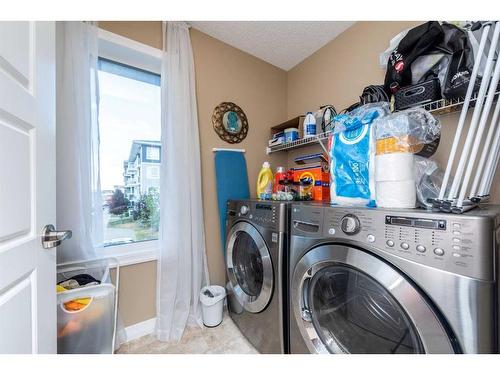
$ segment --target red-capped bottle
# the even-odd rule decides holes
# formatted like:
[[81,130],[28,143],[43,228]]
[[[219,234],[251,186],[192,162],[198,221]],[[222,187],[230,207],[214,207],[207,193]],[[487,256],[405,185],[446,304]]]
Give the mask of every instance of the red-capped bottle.
[[275,178],[275,183],[273,189],[273,193],[275,193],[279,190],[278,187],[280,183],[280,181],[284,180],[286,175],[285,168],[283,167],[279,167],[276,169]]

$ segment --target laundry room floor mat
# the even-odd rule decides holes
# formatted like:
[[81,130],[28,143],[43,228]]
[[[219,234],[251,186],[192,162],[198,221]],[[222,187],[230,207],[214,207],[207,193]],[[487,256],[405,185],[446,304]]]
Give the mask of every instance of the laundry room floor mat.
[[236,326],[230,317],[226,316],[223,321],[219,326],[212,328],[187,327],[181,340],[177,343],[167,343],[158,341],[154,335],[148,335],[125,344],[123,344],[117,352],[117,354],[258,354],[257,350],[249,343]]

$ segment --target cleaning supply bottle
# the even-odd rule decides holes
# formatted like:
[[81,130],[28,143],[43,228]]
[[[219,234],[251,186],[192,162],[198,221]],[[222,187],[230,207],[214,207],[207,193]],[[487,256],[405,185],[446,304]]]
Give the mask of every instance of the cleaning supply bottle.
[[286,175],[285,168],[283,167],[278,167],[276,170],[276,172],[274,181],[273,193],[276,193],[281,180],[284,180]]
[[312,112],[308,112],[305,117],[303,126],[304,128],[303,134],[303,138],[307,138],[312,137],[316,135],[316,119]]
[[268,161],[264,162],[261,170],[259,173],[257,183],[257,197],[260,199],[267,200],[271,199],[273,191],[273,179],[274,177],[270,165]]

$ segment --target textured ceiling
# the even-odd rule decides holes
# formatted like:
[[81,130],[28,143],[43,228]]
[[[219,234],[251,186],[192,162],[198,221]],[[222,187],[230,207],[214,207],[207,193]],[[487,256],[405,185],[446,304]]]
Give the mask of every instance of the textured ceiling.
[[341,21],[192,21],[188,23],[193,27],[232,46],[242,50],[282,69],[289,70],[326,44],[352,25],[355,22]]

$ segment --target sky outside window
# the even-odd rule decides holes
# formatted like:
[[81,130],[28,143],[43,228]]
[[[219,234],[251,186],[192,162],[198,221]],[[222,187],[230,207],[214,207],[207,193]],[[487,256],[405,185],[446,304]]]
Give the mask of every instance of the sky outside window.
[[161,91],[159,86],[99,70],[99,91],[100,99],[99,103],[101,186],[101,190],[112,190],[115,185],[123,185],[123,162],[128,159],[133,140],[150,140],[159,141],[161,134],[161,104],[160,99]]

